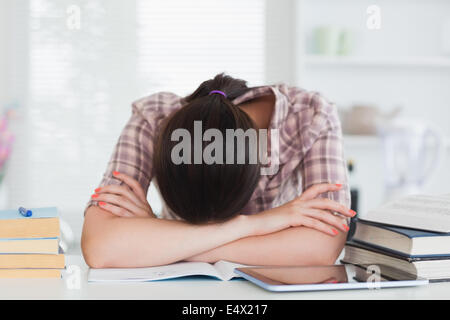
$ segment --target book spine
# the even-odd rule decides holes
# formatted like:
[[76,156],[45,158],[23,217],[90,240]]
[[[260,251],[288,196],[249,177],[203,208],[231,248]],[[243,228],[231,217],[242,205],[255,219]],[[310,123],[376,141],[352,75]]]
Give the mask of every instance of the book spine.
[[0,268],[6,269],[27,268],[50,268],[59,269],[65,267],[65,260],[63,254],[53,254],[49,255],[45,254],[0,254]]
[[41,219],[25,219],[7,220],[1,221],[0,226],[0,238],[39,238],[60,237],[59,218],[43,218]]
[[40,278],[38,279],[55,278],[61,278],[61,271],[56,269],[0,269],[0,278],[5,279],[35,279]]
[[420,261],[439,260],[446,260],[450,259],[450,255],[404,255],[406,254],[391,249],[378,246],[364,242],[359,240],[354,239],[350,242],[347,242],[346,245],[352,247],[358,248],[369,251],[381,254],[392,257],[397,259],[404,260],[411,263]]

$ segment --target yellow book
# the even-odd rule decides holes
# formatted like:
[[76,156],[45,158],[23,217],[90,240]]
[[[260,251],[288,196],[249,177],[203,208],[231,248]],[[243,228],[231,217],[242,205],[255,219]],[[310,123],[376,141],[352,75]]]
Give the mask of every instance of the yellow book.
[[65,267],[65,259],[63,254],[0,254],[0,268],[8,269],[27,268],[48,268],[61,269]]
[[45,254],[58,254],[58,248],[59,250],[58,242],[58,238],[36,238],[16,239],[0,239],[0,254],[9,253],[24,254],[28,253]]
[[0,269],[0,278],[7,279],[18,279],[22,278],[23,279],[27,278],[31,279],[32,278],[61,278],[61,271],[57,269]]
[[4,210],[0,211],[0,238],[42,238],[59,237],[60,235],[59,219],[57,215],[57,208],[53,207],[47,208],[31,208],[32,216],[28,217],[25,217],[20,214],[18,210]]

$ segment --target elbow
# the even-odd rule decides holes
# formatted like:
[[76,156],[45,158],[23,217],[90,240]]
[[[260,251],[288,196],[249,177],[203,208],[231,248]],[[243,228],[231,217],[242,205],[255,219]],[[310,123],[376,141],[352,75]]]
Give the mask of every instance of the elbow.
[[304,255],[299,255],[298,257],[294,257],[294,262],[293,260],[290,264],[292,265],[303,266],[323,266],[336,264],[335,263],[339,255],[332,252],[324,251],[321,250],[313,254],[310,254],[306,259]]
[[110,224],[112,217],[104,214],[99,207],[91,206],[86,212],[81,239],[81,248],[84,260],[90,268],[105,268],[114,267],[114,257],[116,256],[113,243],[113,236],[112,229]]
[[317,265],[321,266],[326,265],[334,265],[339,257],[344,247],[345,243],[345,235],[340,235],[333,239],[322,237],[321,238],[322,241],[318,241],[317,246],[311,246],[312,251],[311,249],[308,253],[307,263],[305,264],[312,265]]
[[317,257],[317,265],[334,265],[340,254],[342,250],[339,251],[327,250],[319,257]]
[[91,268],[104,268],[113,267],[112,260],[112,249],[110,245],[109,246],[108,235],[104,232],[98,232],[98,230],[92,230],[85,225],[82,232],[81,243],[81,248],[84,259],[87,265]]
[[323,250],[318,250],[314,258],[316,266],[317,265],[334,265],[339,257],[343,249],[344,245],[345,244],[338,244],[325,248],[321,249]]
[[83,236],[81,240],[81,247],[83,256],[86,263],[90,268],[106,268],[111,267],[109,260],[105,251],[102,245],[99,240],[90,238],[85,236]]
[[81,244],[83,257],[87,265],[91,268],[105,268],[106,266],[106,261],[99,251],[95,249],[95,247],[90,243],[85,240],[85,241],[82,240]]

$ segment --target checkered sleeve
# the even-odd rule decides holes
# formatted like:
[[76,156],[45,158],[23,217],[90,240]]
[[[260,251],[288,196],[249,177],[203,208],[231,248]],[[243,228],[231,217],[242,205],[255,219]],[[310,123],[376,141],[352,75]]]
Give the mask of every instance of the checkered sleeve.
[[314,93],[310,100],[310,109],[312,114],[310,118],[310,123],[303,126],[301,134],[303,138],[304,155],[300,167],[302,178],[302,187],[303,191],[316,184],[327,183],[338,183],[343,184],[342,190],[335,192],[323,193],[321,196],[338,202],[350,207],[350,193],[349,189],[347,169],[343,151],[341,125],[338,116],[336,105],[328,101],[319,94]]
[[[139,182],[145,192],[147,192],[152,176],[152,163],[154,131],[151,123],[145,119],[139,110],[133,104],[133,110],[132,115],[123,130],[116,144],[106,170],[100,183],[100,187],[108,185],[120,185],[124,183],[113,176],[113,172],[116,171],[130,176]],[[92,205],[97,205],[97,201],[90,200],[86,206],[85,210]]]

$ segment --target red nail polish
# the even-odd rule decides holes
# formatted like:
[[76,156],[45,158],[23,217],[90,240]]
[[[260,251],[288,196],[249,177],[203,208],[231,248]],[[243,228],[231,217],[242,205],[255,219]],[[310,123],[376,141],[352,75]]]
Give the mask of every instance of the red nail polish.
[[357,214],[354,210],[350,210],[350,213],[352,214],[352,218],[353,217]]
[[96,198],[100,195],[96,194],[94,194],[90,196],[92,197],[90,198]]
[[117,171],[113,171],[113,175],[116,175],[114,176],[121,174]]
[[342,184],[336,184],[337,187],[342,187]]
[[332,229],[332,233],[333,232],[335,236],[336,234],[337,236],[338,232],[336,229]]
[[106,203],[104,202],[99,202],[99,205],[102,206],[106,205]]
[[95,189],[96,194],[98,192],[100,192],[101,188],[99,188]]
[[350,228],[348,228],[350,227],[344,224],[343,225],[344,229],[347,231],[349,231]]

